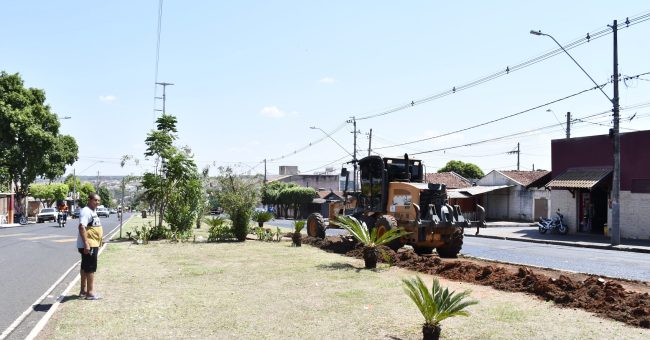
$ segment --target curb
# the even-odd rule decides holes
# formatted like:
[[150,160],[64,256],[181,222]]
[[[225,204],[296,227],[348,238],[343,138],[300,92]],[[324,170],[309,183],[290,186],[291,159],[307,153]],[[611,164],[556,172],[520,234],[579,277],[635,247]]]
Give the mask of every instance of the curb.
[[464,236],[495,239],[501,240],[514,241],[555,245],[597,249],[606,250],[611,250],[632,252],[643,253],[650,253],[650,249],[640,248],[620,245],[616,246],[610,245],[590,244],[578,243],[566,241],[545,240],[531,239],[526,239],[514,237],[510,237],[489,235],[480,235],[464,234]]

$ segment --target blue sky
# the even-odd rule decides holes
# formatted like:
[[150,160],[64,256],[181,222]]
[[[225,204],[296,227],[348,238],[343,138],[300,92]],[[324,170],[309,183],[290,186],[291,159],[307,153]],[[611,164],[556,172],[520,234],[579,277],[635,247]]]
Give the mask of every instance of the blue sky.
[[[167,112],[178,117],[179,145],[190,146],[200,167],[230,166],[240,173],[263,173],[263,159],[267,159],[268,174],[276,174],[280,165],[297,165],[302,172],[322,171],[327,167],[340,168],[353,148],[352,126],[344,122],[354,115],[357,120],[359,156],[368,154],[368,134],[371,128],[373,153],[395,156],[448,148],[553,125],[547,129],[487,143],[413,155],[423,160],[430,173],[452,159],[478,164],[484,171],[516,169],[516,156],[506,153],[521,145],[521,170],[550,169],[550,140],[564,137],[565,112],[570,111],[575,119],[611,110],[611,104],[601,92],[591,91],[490,125],[394,148],[388,146],[444,134],[535,107],[594,86],[564,53],[463,91],[372,119],[368,116],[459,87],[558,48],[550,38],[528,34],[532,28],[551,34],[564,45],[619,21],[650,13],[650,4],[644,1],[546,1],[542,2],[504,1],[483,2],[475,1],[436,2],[430,1],[164,1],[163,8],[158,81],[176,84],[167,88]],[[162,101],[154,101],[155,77],[158,1],[37,1],[3,2],[0,26],[0,70],[20,73],[28,86],[44,89],[54,113],[73,118],[62,120],[61,132],[75,137],[80,147],[78,161],[67,170],[82,175],[108,175],[139,174],[151,167],[143,158],[144,138],[153,126],[154,108],[162,108]],[[628,76],[650,72],[650,20],[619,30],[619,72]],[[620,84],[621,107],[630,109],[621,111],[621,132],[650,129],[650,104],[650,74]],[[611,33],[569,51],[599,84],[609,80],[612,73],[612,37]],[[612,118],[605,114],[571,125],[572,137],[607,133]],[[141,159],[141,163],[120,168],[119,157],[129,154]],[[344,150],[312,125],[321,128],[343,146]],[[603,89],[612,98],[611,83]]]

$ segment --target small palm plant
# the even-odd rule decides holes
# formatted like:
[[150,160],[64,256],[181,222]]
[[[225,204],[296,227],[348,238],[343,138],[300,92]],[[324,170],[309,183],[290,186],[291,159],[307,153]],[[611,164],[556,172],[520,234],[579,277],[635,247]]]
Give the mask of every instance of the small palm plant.
[[427,340],[432,339],[439,339],[441,329],[440,322],[447,318],[457,316],[470,316],[465,308],[471,305],[478,304],[478,301],[465,299],[470,295],[470,291],[464,291],[460,293],[449,292],[448,288],[443,288],[437,279],[433,277],[433,283],[430,293],[420,277],[416,275],[416,278],[408,279],[403,279],[404,289],[406,293],[416,305],[425,319],[425,322],[422,329],[423,335],[423,339]]
[[294,232],[292,236],[292,242],[293,246],[300,247],[301,247],[301,241],[302,237],[301,235],[301,231],[304,227],[306,222],[303,220],[295,220],[293,224],[294,224]]
[[370,269],[376,268],[378,253],[379,253],[377,247],[386,244],[407,234],[403,229],[398,228],[387,230],[381,235],[378,235],[376,227],[369,230],[365,223],[360,221],[354,217],[350,216],[339,215],[335,218],[338,225],[346,230],[357,240],[364,245],[363,256],[365,264],[365,268]]
[[252,216],[252,219],[257,222],[259,227],[263,227],[264,223],[269,221],[274,218],[274,217],[273,213],[266,211],[255,211]]

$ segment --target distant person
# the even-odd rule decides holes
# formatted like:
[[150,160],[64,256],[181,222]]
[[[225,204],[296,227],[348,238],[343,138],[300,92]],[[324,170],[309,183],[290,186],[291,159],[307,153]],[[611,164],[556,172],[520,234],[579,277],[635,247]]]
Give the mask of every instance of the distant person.
[[475,235],[479,235],[479,232],[481,227],[485,227],[485,208],[480,205],[476,204],[477,212],[477,217],[478,221],[476,225],[477,227]]
[[81,254],[81,268],[80,272],[81,280],[81,286],[79,296],[88,300],[96,300],[100,299],[94,288],[94,277],[97,267],[97,261],[99,249],[102,243],[103,231],[100,218],[97,216],[96,209],[100,202],[100,196],[95,193],[91,193],[88,198],[88,204],[81,211],[79,219],[80,223],[78,229],[77,246],[78,250]]

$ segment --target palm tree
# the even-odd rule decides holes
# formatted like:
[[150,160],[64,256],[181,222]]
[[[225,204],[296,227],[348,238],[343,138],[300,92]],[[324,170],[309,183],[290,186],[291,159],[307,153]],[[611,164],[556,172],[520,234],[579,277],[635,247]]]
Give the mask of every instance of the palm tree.
[[433,283],[430,293],[420,277],[416,275],[416,278],[401,280],[404,284],[404,289],[406,293],[416,305],[425,319],[425,322],[422,329],[423,335],[423,339],[427,340],[432,339],[439,339],[441,329],[440,322],[447,318],[457,316],[469,316],[468,312],[464,310],[467,306],[478,304],[478,301],[465,299],[470,295],[470,291],[464,291],[460,293],[449,292],[448,288],[443,288],[437,279],[433,277]]
[[369,230],[365,223],[360,221],[354,217],[350,216],[338,215],[336,219],[337,224],[346,230],[355,238],[364,245],[363,256],[365,264],[365,268],[369,269],[376,268],[378,253],[377,247],[386,244],[407,234],[400,228],[385,230],[382,235],[378,235],[377,228],[373,228]]
[[294,232],[292,236],[292,241],[294,246],[299,247],[301,246],[301,231],[304,227],[305,225],[305,221],[303,220],[297,220],[293,222],[294,226]]

